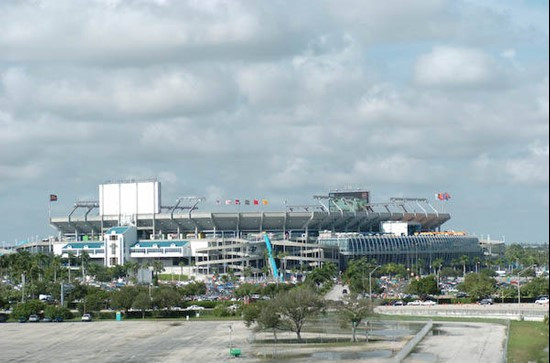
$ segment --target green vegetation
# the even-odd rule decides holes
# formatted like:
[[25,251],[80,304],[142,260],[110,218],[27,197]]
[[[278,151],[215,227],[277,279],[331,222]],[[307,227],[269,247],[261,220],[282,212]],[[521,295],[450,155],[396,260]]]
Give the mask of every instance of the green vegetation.
[[363,294],[368,293],[371,287],[373,293],[379,292],[379,288],[376,281],[370,281],[370,275],[377,267],[376,261],[370,261],[365,257],[350,261],[348,267],[343,275],[343,277],[349,286],[351,291],[356,294]]
[[422,298],[424,298],[428,295],[432,295],[439,294],[440,292],[437,286],[436,276],[430,275],[429,276],[422,278],[412,280],[405,291],[410,294],[414,294],[418,295]]
[[473,273],[466,275],[464,283],[459,285],[458,288],[459,290],[467,292],[473,299],[478,299],[490,296],[496,291],[495,284],[496,286],[496,281],[494,278],[490,277],[483,273]]
[[547,323],[539,322],[515,321],[511,321],[510,328],[510,332],[508,344],[508,362],[548,362],[549,358],[548,351],[549,327]]

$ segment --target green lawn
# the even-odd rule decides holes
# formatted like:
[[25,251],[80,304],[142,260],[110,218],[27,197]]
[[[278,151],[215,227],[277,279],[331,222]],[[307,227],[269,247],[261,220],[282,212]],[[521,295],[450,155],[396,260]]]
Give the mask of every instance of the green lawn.
[[548,344],[549,334],[549,326],[542,322],[516,321],[511,321],[510,328],[510,333],[508,345],[508,362],[549,362]]

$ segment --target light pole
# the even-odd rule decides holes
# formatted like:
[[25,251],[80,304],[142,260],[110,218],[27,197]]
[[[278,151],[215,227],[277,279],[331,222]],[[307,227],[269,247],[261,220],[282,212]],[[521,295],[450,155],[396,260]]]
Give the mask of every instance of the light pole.
[[229,343],[230,347],[230,352],[232,348],[232,325],[228,325],[229,331],[230,343],[229,341],[230,345]]
[[372,274],[380,267],[382,266],[378,265],[369,273],[369,305],[372,310]]
[[520,291],[520,275],[526,271],[532,268],[538,266],[535,264],[526,268],[519,272],[518,273],[518,281],[517,285],[518,291],[518,311],[520,311],[521,296]]

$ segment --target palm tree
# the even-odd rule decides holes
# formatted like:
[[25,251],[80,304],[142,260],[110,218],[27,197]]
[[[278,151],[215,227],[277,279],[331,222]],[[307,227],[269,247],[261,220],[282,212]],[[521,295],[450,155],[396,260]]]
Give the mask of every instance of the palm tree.
[[81,251],[80,258],[81,268],[82,274],[82,278],[84,282],[86,271],[88,267],[90,259],[89,253],[85,251]]
[[463,266],[463,277],[465,276],[466,270],[466,266],[469,262],[470,260],[468,256],[466,255],[462,255],[459,259],[460,264]]
[[433,268],[436,270],[437,284],[439,287],[439,275],[444,262],[445,261],[441,258],[436,258],[432,263]]
[[475,265],[475,272],[478,273],[478,268],[481,262],[481,259],[477,256],[473,258],[473,262]]
[[158,277],[161,272],[165,270],[163,263],[159,260],[156,260],[152,262],[153,271],[154,271],[157,283],[158,283]]
[[131,277],[135,277],[140,266],[138,262],[130,260],[125,262],[124,266],[128,274],[129,273],[133,276]]

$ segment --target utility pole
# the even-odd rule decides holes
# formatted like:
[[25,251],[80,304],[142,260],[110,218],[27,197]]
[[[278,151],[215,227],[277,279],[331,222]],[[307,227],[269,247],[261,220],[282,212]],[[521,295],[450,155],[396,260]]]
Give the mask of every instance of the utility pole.
[[60,300],[61,307],[65,306],[64,305],[64,282],[62,281],[60,285],[61,285]]
[[382,266],[378,265],[369,273],[369,306],[371,310],[372,308],[372,274],[380,267]]

